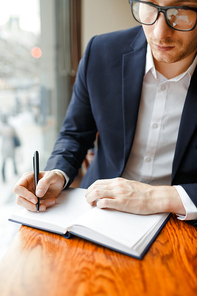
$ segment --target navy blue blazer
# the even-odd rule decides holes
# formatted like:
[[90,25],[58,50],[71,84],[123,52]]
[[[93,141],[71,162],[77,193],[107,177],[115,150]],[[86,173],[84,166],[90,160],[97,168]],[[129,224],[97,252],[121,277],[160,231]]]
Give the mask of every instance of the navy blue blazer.
[[[65,119],[51,156],[48,161],[46,170],[57,168],[66,172],[70,178],[71,184],[79,169],[88,149],[92,147],[94,142],[97,131],[99,132],[98,143],[98,148],[93,162],[89,168],[82,182],[82,187],[86,188],[96,180],[103,178],[113,178],[121,175],[127,162],[132,146],[135,134],[144,73],[145,69],[147,42],[141,26],[130,29],[101,35],[91,39],[79,64],[78,71],[75,83],[72,98]],[[197,206],[197,83],[197,69],[195,69],[190,85],[183,110],[172,169],[172,184],[181,184]]]

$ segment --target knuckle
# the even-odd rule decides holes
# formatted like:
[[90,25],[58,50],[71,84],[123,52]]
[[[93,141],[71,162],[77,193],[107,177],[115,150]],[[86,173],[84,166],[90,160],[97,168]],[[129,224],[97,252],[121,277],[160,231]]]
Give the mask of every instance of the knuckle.
[[123,178],[119,177],[118,177],[114,179],[114,185],[117,187],[121,187],[121,188],[125,186],[125,180]]
[[115,183],[119,184],[121,182],[122,178],[118,177],[116,178],[115,178],[114,182],[115,180]]
[[26,172],[24,173],[23,173],[21,178],[25,178],[29,176],[33,175],[33,172]]
[[123,179],[120,177],[118,177],[116,178],[118,182],[121,182]]
[[96,184],[95,183],[91,185],[91,190],[96,190],[97,188]]
[[127,199],[125,198],[121,198],[119,201],[120,205],[123,207],[127,207],[128,203]]
[[16,184],[13,188],[13,193],[16,194],[17,194],[17,192],[18,186]]
[[97,188],[95,189],[94,189],[93,193],[94,191],[94,196],[98,198],[100,195],[100,190],[98,190]]
[[108,205],[108,200],[107,199],[103,199],[102,202],[103,207],[107,207]]
[[19,196],[20,192],[20,187],[21,189],[20,183],[19,185],[18,183],[14,185],[13,189],[13,193],[17,195],[18,194]]
[[108,206],[108,201],[105,199],[101,199],[97,202],[97,206],[100,208],[107,208]]
[[21,199],[18,195],[16,199],[16,204],[19,205],[21,205],[22,204]]

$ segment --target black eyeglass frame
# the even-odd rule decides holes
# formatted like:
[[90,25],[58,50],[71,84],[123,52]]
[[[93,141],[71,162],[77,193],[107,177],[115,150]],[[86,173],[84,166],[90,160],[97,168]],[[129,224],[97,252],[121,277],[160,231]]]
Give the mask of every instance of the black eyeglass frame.
[[[197,23],[197,8],[188,6],[160,6],[155,4],[151,2],[142,1],[138,0],[129,0],[130,5],[131,7],[131,11],[133,16],[135,20],[141,24],[146,25],[153,25],[158,19],[161,12],[164,14],[166,23],[167,23],[169,27],[175,30],[179,31],[188,32],[186,31],[191,31],[196,27]],[[178,29],[173,27],[168,21],[166,14],[166,13],[168,9],[176,9],[191,10],[196,12],[196,21],[194,25],[191,29],[185,29],[187,30],[182,29]],[[135,2],[147,4],[156,8],[157,10],[157,16],[154,22],[150,24],[143,23],[136,19],[135,14],[134,16],[132,5]]]

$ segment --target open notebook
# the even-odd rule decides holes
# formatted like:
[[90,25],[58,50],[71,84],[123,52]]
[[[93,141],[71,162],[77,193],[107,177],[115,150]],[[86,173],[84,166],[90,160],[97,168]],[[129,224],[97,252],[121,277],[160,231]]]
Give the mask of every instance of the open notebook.
[[86,189],[73,189],[71,188],[64,191],[62,191],[57,200],[57,204],[46,211],[38,213],[29,211],[22,209],[12,214],[9,220],[15,222],[25,225],[44,230],[64,235],[67,239],[72,234],[79,236],[104,246],[137,258],[142,258],[148,248],[169,217],[169,213],[164,213],[152,215],[136,215],[114,210],[101,209],[91,206],[86,202],[85,195]]

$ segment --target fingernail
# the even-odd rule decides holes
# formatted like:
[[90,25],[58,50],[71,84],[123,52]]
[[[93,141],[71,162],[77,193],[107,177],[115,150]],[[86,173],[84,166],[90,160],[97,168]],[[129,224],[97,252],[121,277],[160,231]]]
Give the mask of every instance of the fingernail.
[[47,208],[43,205],[40,205],[39,210],[40,211],[45,211],[46,209]]
[[37,190],[36,191],[36,195],[42,197],[44,195],[44,191],[40,189],[39,189]]
[[55,204],[55,201],[50,201],[49,206],[51,206]]

